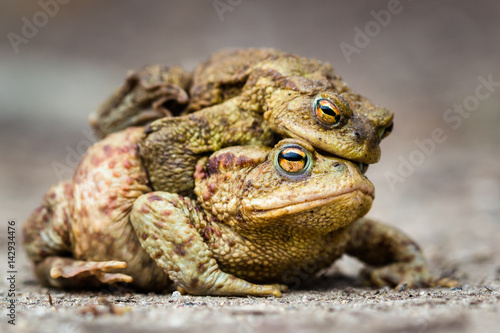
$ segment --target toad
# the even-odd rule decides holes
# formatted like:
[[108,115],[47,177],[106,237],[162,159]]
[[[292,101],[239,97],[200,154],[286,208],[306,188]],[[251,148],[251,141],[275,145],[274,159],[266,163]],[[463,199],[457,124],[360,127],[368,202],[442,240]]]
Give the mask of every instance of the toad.
[[[254,144],[273,145],[281,138],[300,138],[322,151],[360,163],[369,164],[377,162],[380,158],[380,141],[392,131],[393,114],[386,109],[374,105],[369,100],[351,90],[328,64],[273,49],[242,49],[217,52],[206,62],[197,67],[191,77],[185,72],[152,66],[134,76],[135,85],[132,89],[129,81],[98,110],[91,115],[91,124],[101,137],[131,125],[143,125],[161,117],[146,130],[141,148],[150,170],[160,173],[170,172],[169,184],[157,183],[158,175],[152,174],[153,189],[171,192],[180,192],[192,190],[194,183],[190,180],[196,161],[202,156],[228,146]],[[165,84],[170,89],[155,90],[145,97],[145,86],[151,86],[151,68],[155,68],[154,86]],[[164,141],[169,139],[168,148],[175,152],[175,159],[165,156]],[[165,118],[165,115],[187,114],[181,117]],[[186,90],[189,90],[189,105],[186,98]],[[171,173],[172,169],[183,170],[179,173]]]
[[110,135],[91,146],[76,169],[72,179],[53,186],[45,195],[42,205],[35,210],[23,228],[24,242],[29,258],[35,263],[35,272],[39,280],[49,286],[63,288],[84,287],[99,287],[117,282],[125,282],[142,291],[162,291],[174,282],[184,292],[197,295],[231,295],[280,296],[294,268],[309,260],[314,262],[315,272],[329,265],[344,253],[352,255],[373,266],[369,272],[370,280],[377,285],[395,285],[406,283],[410,287],[432,284],[434,280],[417,245],[400,231],[362,217],[370,210],[374,194],[374,187],[354,163],[317,152],[309,143],[300,139],[283,139],[272,148],[256,145],[227,147],[197,161],[194,175],[196,196],[186,197],[178,194],[152,190],[149,184],[147,168],[142,164],[137,143],[142,135],[143,128],[130,128]]

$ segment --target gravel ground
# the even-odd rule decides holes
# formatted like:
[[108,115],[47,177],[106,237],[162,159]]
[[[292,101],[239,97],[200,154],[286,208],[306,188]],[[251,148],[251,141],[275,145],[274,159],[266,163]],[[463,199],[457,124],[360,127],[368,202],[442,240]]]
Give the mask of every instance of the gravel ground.
[[112,295],[105,293],[65,293],[51,290],[52,307],[47,292],[29,286],[19,298],[18,320],[15,328],[2,324],[2,331],[45,332],[97,332],[110,330],[120,332],[149,331],[188,332],[194,331],[213,332],[300,332],[304,331],[397,332],[498,332],[500,294],[498,281],[488,286],[466,286],[458,290],[415,290],[398,292],[388,289],[374,290],[347,287],[333,290],[317,290],[292,292],[281,298],[264,298],[201,297],[183,296],[175,292],[171,295],[145,295],[118,293]]
[[[500,81],[500,43],[499,4],[491,2],[444,1],[438,3],[401,1],[402,10],[357,52],[346,58],[340,47],[341,42],[355,45],[356,26],[363,30],[374,18],[372,12],[388,9],[388,1],[360,1],[353,3],[334,1],[244,1],[219,15],[212,1],[157,2],[107,1],[90,0],[61,5],[58,13],[16,52],[6,37],[0,41],[0,219],[0,297],[1,309],[0,332],[58,332],[135,331],[272,332],[295,331],[404,332],[497,332],[500,325],[500,99],[498,84],[479,88],[485,80]],[[150,63],[177,63],[189,68],[221,47],[250,47],[269,46],[331,62],[349,84],[375,101],[393,110],[396,115],[395,132],[382,144],[383,156],[381,163],[371,166],[367,174],[377,188],[377,197],[369,216],[398,227],[413,237],[421,246],[435,275],[456,277],[461,283],[461,288],[402,290],[364,288],[357,276],[361,263],[345,257],[331,269],[280,298],[242,298],[182,296],[175,292],[162,295],[136,293],[126,289],[91,292],[66,292],[41,288],[34,279],[32,268],[21,247],[21,226],[49,186],[61,179],[70,177],[77,155],[90,143],[86,117],[121,81],[126,71]],[[23,17],[30,19],[42,9],[36,1],[17,1],[0,3],[0,32],[5,37],[9,32],[22,33]],[[9,291],[7,257],[7,220],[16,220],[16,326],[8,324]],[[447,120],[455,105],[466,105],[471,111]],[[447,138],[443,142],[429,143],[435,129],[441,129]],[[419,156],[424,156],[405,171],[403,165]],[[428,142],[426,155],[418,142]],[[390,174],[402,176],[397,182],[391,182]],[[478,88],[484,96],[476,99]]]

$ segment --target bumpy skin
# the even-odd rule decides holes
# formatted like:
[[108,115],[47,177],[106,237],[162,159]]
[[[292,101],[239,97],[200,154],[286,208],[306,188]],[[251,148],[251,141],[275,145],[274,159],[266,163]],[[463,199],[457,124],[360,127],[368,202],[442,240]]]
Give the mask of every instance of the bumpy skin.
[[89,122],[99,137],[103,137],[109,133],[119,131],[128,127],[144,125],[162,117],[178,115],[185,107],[189,100],[187,90],[191,83],[191,75],[178,66],[167,67],[159,65],[151,65],[145,67],[139,72],[132,71],[127,77],[123,85],[119,88],[94,112],[89,117]]
[[[295,268],[312,261],[315,272],[329,265],[343,253],[351,254],[377,267],[370,271],[370,279],[377,284],[396,284],[407,283],[409,287],[429,284],[433,282],[418,247],[406,236],[394,229],[360,217],[368,211],[373,199],[373,186],[350,161],[319,155],[305,141],[293,139],[283,140],[273,149],[262,146],[230,147],[202,159],[197,164],[195,174],[197,200],[166,192],[152,192],[138,152],[137,142],[142,132],[142,128],[132,128],[111,135],[91,147],[77,168],[72,180],[58,184],[48,191],[41,206],[35,210],[24,226],[24,243],[29,257],[34,261],[36,274],[43,283],[56,287],[96,287],[122,280],[143,291],[161,291],[173,282],[188,293],[203,295],[280,295],[286,287],[282,284],[256,284],[261,283],[290,283],[296,277]],[[284,171],[281,156],[288,148],[299,149],[308,161],[302,171],[291,174]],[[284,162],[297,169],[293,158]]]
[[188,195],[193,194],[194,184],[193,175],[196,163],[200,158],[228,146],[249,145],[272,145],[276,140],[274,134],[262,117],[252,113],[248,114],[239,112],[236,106],[228,102],[210,107],[196,113],[180,117],[163,118],[154,122],[146,128],[139,144],[143,161],[149,173],[152,188],[157,191],[163,191]]
[[[240,94],[248,88],[247,82],[249,78],[261,75],[277,75],[287,89],[295,89],[287,84],[291,82],[298,85],[305,92],[309,90],[326,91],[340,94],[348,103],[354,112],[363,115],[372,120],[380,132],[392,123],[393,115],[390,111],[373,104],[370,100],[352,90],[335,72],[330,64],[284,52],[276,49],[237,49],[235,50],[225,50],[214,53],[208,60],[197,67],[193,74],[193,80],[190,90],[190,101],[187,111],[195,111],[213,105],[221,103]],[[349,158],[340,154],[336,154],[342,157]]]
[[[98,286],[103,283],[120,281],[131,282],[140,290],[161,290],[168,285],[163,272],[142,248],[129,221],[129,215],[133,204],[138,197],[151,191],[145,170],[139,158],[137,142],[144,128],[132,128],[110,136],[89,148],[76,169],[72,180],[55,185],[47,192],[40,207],[35,210],[24,226],[24,242],[28,255],[36,264],[35,270],[38,277],[44,284],[56,287],[82,287]],[[117,271],[124,275],[115,275],[109,271]]]
[[[250,50],[248,54],[244,51],[215,54],[210,62],[196,71],[192,90],[191,108],[205,107],[201,110],[181,117],[159,119],[151,124],[146,130],[140,145],[145,164],[150,172],[152,187],[156,190],[187,194],[193,189],[192,174],[195,162],[202,156],[228,146],[253,144],[272,145],[278,136],[299,138],[326,152],[364,163],[375,163],[380,157],[379,141],[392,120],[392,113],[374,106],[360,96],[351,92],[333,72],[331,66],[322,64],[316,61],[285,54],[275,50]],[[314,112],[314,101],[320,98],[335,101],[343,98],[331,91],[341,91],[357,109],[353,110],[348,106],[343,110],[340,123],[333,128],[320,123]],[[251,62],[246,63],[242,60],[266,58],[252,66]],[[241,87],[236,93],[227,94],[231,87]],[[222,66],[227,66],[226,73],[228,77],[222,77]],[[170,153],[176,157],[170,159]]]
[[[377,162],[380,158],[379,141],[392,130],[393,114],[388,110],[375,106],[367,99],[351,90],[334,71],[331,65],[310,59],[303,58],[274,49],[250,49],[246,50],[223,51],[216,53],[206,62],[202,64],[194,71],[190,93],[190,103],[185,113],[197,111],[216,105],[220,106],[220,110],[231,109],[233,113],[241,113],[241,117],[260,118],[260,122],[282,137],[302,138],[321,150],[354,161],[369,164]],[[334,126],[326,125],[320,121],[314,111],[314,103],[319,97],[347,105],[341,111],[341,121]],[[136,123],[129,119],[131,114],[140,114],[140,108],[123,105],[118,100],[116,109],[111,110],[114,119],[126,119],[123,123],[132,124]],[[217,137],[220,133],[213,130],[212,126],[219,130],[219,123],[227,116],[223,114],[219,118],[213,117],[204,130],[218,148],[231,145]],[[173,124],[166,122],[169,131],[183,131],[179,126],[187,126],[180,122]],[[93,127],[102,128],[99,115],[93,121]],[[123,127],[107,126],[108,134]],[[248,143],[243,141],[235,144],[243,145]],[[267,144],[266,138],[259,144]]]

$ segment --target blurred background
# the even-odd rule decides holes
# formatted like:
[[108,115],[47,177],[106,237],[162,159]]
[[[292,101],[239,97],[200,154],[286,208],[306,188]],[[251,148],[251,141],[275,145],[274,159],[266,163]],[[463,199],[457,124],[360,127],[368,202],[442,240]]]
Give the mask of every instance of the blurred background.
[[[127,71],[150,63],[178,64],[189,70],[220,48],[255,47],[271,47],[329,62],[352,88],[396,113],[394,133],[382,143],[382,162],[371,166],[367,174],[376,186],[377,196],[370,216],[403,229],[420,243],[435,270],[454,269],[474,282],[500,275],[500,82],[500,2],[488,1],[309,1],[260,1],[238,0],[194,1],[96,1],[45,0],[41,1],[2,1],[0,5],[0,174],[0,220],[3,227],[9,219],[16,219],[19,244],[22,224],[50,185],[69,177],[78,157],[91,141],[87,117],[123,80]],[[429,143],[436,128],[443,131],[440,142]],[[427,143],[427,154],[416,144],[416,140]],[[344,265],[348,271],[356,265],[347,261]],[[0,234],[5,240],[6,228],[2,227]]]

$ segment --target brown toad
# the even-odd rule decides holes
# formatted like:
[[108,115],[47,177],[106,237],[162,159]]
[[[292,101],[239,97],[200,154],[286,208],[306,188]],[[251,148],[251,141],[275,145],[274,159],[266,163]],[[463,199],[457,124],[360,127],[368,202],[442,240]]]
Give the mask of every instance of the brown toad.
[[[246,93],[255,100],[255,92],[267,94],[269,88],[294,90],[304,95],[317,92],[331,94],[335,104],[341,112],[340,116],[347,118],[345,108],[350,108],[353,113],[361,115],[361,119],[367,118],[372,122],[371,126],[375,128],[380,139],[391,133],[393,114],[386,109],[375,105],[365,97],[353,91],[335,72],[331,65],[317,60],[298,56],[275,49],[237,49],[216,52],[205,62],[199,65],[193,73],[193,81],[190,87],[190,100],[188,111],[200,110],[205,107],[221,103],[242,93]],[[324,150],[341,157],[370,164],[378,161],[380,152],[368,151],[369,156],[363,156],[358,152],[353,151],[357,145],[360,152],[364,149],[363,145],[370,145],[374,133],[360,133],[360,137],[355,143],[349,142],[350,138],[341,136],[347,133],[327,133],[343,143],[328,148],[320,147]],[[339,124],[331,124],[335,119],[327,119],[328,114],[324,115],[318,114],[318,110],[310,107],[311,102],[303,105],[303,110],[312,109],[311,113],[316,113],[315,119],[319,126],[323,126],[335,132],[340,132],[340,127],[346,127],[346,132],[353,131],[355,127],[364,121],[353,119],[350,124],[346,124],[346,118]],[[287,114],[282,112],[274,119],[270,120],[271,126],[276,132],[286,136],[279,127],[298,127],[307,125]],[[274,105],[262,103],[260,106],[264,112],[270,110]],[[270,78],[273,82],[258,82],[261,76]],[[264,83],[265,87],[253,88],[254,83],[260,84]],[[273,97],[278,100],[281,96],[277,94]],[[288,111],[301,113],[293,108]],[[259,107],[252,103],[249,108]],[[320,98],[325,96],[316,96]]]
[[[393,114],[388,110],[375,106],[368,100],[350,89],[328,64],[272,49],[243,49],[218,52],[194,71],[191,80],[186,72],[175,71],[173,75],[165,68],[157,77],[170,87],[179,81],[177,95],[172,93],[172,89],[160,95],[150,94],[149,103],[137,102],[136,94],[143,95],[142,84],[138,84],[138,91],[123,88],[91,117],[91,124],[101,136],[132,125],[142,125],[154,118],[163,118],[165,108],[171,108],[177,115],[185,100],[185,89],[189,88],[190,96],[189,105],[186,112],[194,112],[188,118],[172,119],[165,118],[155,124],[152,131],[169,132],[164,139],[172,140],[168,146],[180,151],[186,142],[194,141],[196,152],[185,149],[188,161],[179,161],[190,174],[193,170],[195,161],[204,154],[229,146],[249,144],[248,123],[254,136],[258,135],[257,126],[265,135],[253,138],[255,143],[266,145],[274,144],[278,141],[265,133],[270,131],[281,137],[301,138],[321,150],[346,159],[367,164],[376,163],[380,158],[380,140],[392,131]],[[146,144],[144,155],[150,160],[157,158],[162,160],[151,164],[164,165],[162,172],[169,168],[166,159],[159,156],[158,148],[153,147],[160,139],[156,136]],[[235,127],[229,129],[230,117],[244,120],[246,124],[241,128]],[[148,70],[137,76],[137,82],[148,81],[150,74]],[[183,192],[184,188],[167,187],[163,185],[154,189]],[[183,185],[187,178],[182,175],[171,182]],[[230,130],[235,135],[230,137],[223,133]],[[162,109],[155,113],[150,110],[154,107]],[[170,134],[183,132],[186,137]],[[189,127],[202,126],[197,130]],[[187,187],[192,188],[192,181]]]
[[362,218],[372,205],[374,187],[352,162],[319,154],[306,141],[295,139],[283,139],[273,148],[255,145],[229,147],[197,162],[195,175],[197,200],[171,193],[150,190],[146,169],[141,162],[137,144],[143,128],[131,128],[111,135],[91,146],[77,168],[72,180],[57,184],[48,191],[41,206],[34,211],[24,227],[24,242],[28,255],[35,264],[36,275],[45,284],[55,287],[87,287],[122,281],[144,291],[162,291],[172,282],[188,293],[202,295],[280,295],[295,268],[310,259],[315,263],[315,272],[327,266],[344,253],[356,256],[367,263],[378,266],[371,271],[371,279],[376,285],[406,283],[410,286],[428,285],[432,280],[418,246],[407,237],[393,228]]
[[[312,144],[316,149],[363,163],[375,163],[380,157],[379,141],[389,133],[392,126],[392,112],[376,107],[361,96],[351,91],[327,64],[274,50],[238,50],[215,53],[209,61],[195,70],[191,90],[190,110],[200,108],[204,109],[179,117],[167,117],[154,121],[146,130],[140,143],[142,157],[150,173],[152,188],[156,190],[185,194],[191,193],[194,186],[192,176],[195,164],[200,157],[228,146],[253,144],[274,145],[279,137],[291,137],[300,138]],[[108,110],[113,119],[119,118],[120,109]],[[118,99],[117,106],[123,106]]]

